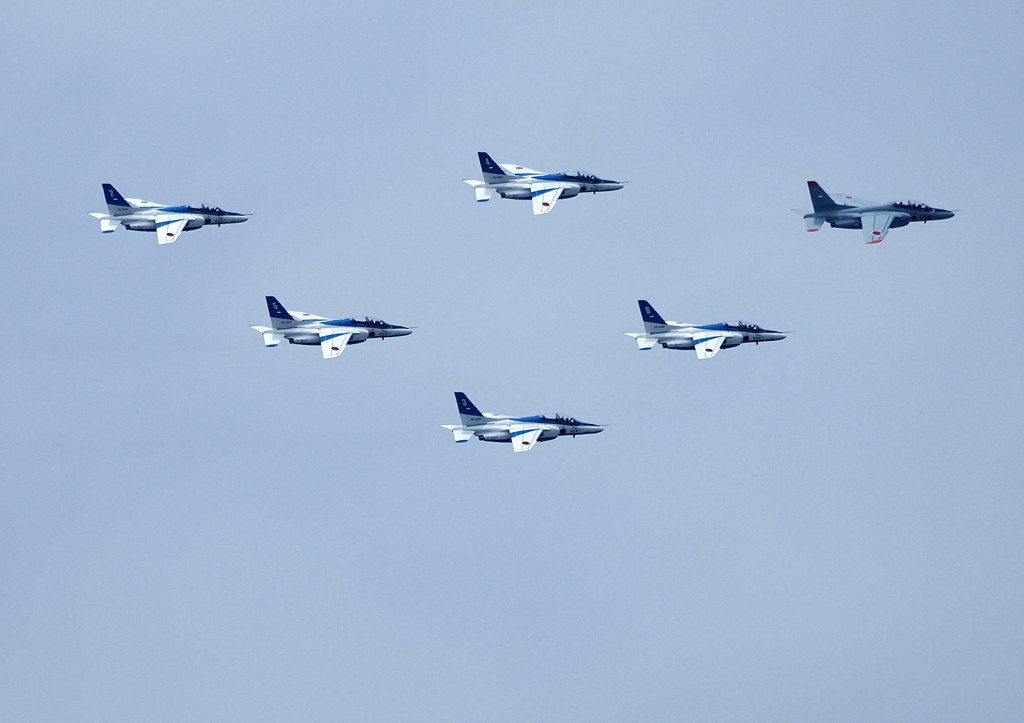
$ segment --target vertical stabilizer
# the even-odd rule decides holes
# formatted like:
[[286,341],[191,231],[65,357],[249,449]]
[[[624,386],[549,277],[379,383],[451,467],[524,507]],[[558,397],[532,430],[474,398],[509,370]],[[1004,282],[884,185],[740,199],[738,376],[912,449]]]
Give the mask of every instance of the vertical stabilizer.
[[660,314],[645,300],[638,300],[641,315],[644,323],[647,334],[659,333],[668,331],[670,328]]
[[457,404],[463,426],[473,426],[482,424],[486,421],[483,415],[479,410],[472,402],[464,392],[455,392]]
[[105,183],[102,186],[110,215],[117,216],[131,214],[136,207],[129,203],[111,184]]
[[824,190],[816,181],[808,181],[808,186],[811,199],[815,213],[834,210],[840,208],[847,208],[848,206],[837,204]]
[[478,152],[478,155],[484,179],[487,184],[496,183],[503,183],[511,180],[515,180],[515,176],[509,176],[486,152]]
[[280,329],[291,328],[297,325],[297,320],[290,314],[286,310],[274,296],[267,296],[266,300],[271,321],[274,329]]

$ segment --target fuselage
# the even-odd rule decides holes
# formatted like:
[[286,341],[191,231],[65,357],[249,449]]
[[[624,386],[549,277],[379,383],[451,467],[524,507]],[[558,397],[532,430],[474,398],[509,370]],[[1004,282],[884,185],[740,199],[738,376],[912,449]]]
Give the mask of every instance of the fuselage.
[[157,216],[172,215],[178,218],[189,218],[183,230],[190,231],[209,225],[218,225],[238,223],[248,220],[247,215],[226,211],[217,207],[197,206],[162,206],[138,199],[125,199],[138,206],[127,213],[113,213],[108,217],[118,222],[128,230],[138,231],[155,232],[157,228]]
[[[370,339],[404,336],[412,333],[411,329],[374,319],[356,319],[349,318],[340,320],[318,319],[297,322],[294,327],[274,329],[292,344],[320,346],[322,342],[321,330],[326,329],[336,330],[341,334],[353,333],[347,345],[359,344]],[[303,312],[291,312],[293,316]]]
[[804,219],[821,219],[833,228],[854,229],[862,229],[861,216],[865,214],[892,214],[896,215],[889,228],[903,227],[915,222],[924,222],[949,219],[955,216],[954,212],[944,209],[932,207],[921,202],[905,201],[882,204],[855,206],[843,206],[806,214]]
[[482,441],[508,443],[513,442],[513,429],[527,425],[531,428],[543,430],[536,441],[549,441],[562,436],[572,436],[594,434],[603,431],[603,426],[579,421],[573,418],[560,415],[540,415],[518,418],[512,418],[497,414],[483,413],[486,420],[483,424],[467,425],[446,425],[446,428],[463,430],[470,432]]
[[745,343],[752,343],[756,344],[784,339],[786,335],[778,331],[764,329],[756,325],[745,322],[726,322],[696,326],[680,325],[675,322],[666,322],[666,325],[679,327],[659,332],[646,332],[643,336],[656,342],[666,349],[681,350],[694,350],[705,336],[725,337],[720,348],[733,348]]
[[551,174],[529,173],[517,173],[514,180],[487,183],[484,187],[496,191],[502,198],[518,200],[531,200],[536,192],[531,191],[531,185],[540,182],[560,184],[561,190],[559,198],[563,199],[575,197],[581,193],[594,193],[618,190],[623,188],[623,184],[618,182],[587,175],[557,173]]

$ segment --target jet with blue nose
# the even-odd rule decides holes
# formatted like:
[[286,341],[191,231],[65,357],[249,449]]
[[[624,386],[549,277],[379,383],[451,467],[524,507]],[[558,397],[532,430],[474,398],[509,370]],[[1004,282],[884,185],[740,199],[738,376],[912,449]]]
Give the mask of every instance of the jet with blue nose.
[[247,215],[205,205],[193,206],[189,205],[169,206],[135,198],[125,198],[110,184],[103,183],[103,188],[109,213],[90,213],[100,221],[101,232],[110,233],[122,226],[127,230],[135,231],[156,232],[158,243],[162,245],[173,243],[182,233],[211,225],[219,226],[244,222],[248,219]]
[[513,164],[497,164],[487,153],[479,152],[478,156],[484,178],[483,181],[468,179],[463,181],[474,188],[477,202],[487,202],[496,194],[505,199],[532,201],[534,215],[546,214],[552,210],[558,200],[572,198],[583,193],[597,193],[619,190],[625,187],[623,183],[583,173],[545,173]]
[[672,350],[694,350],[698,359],[709,359],[714,357],[720,349],[728,349],[748,343],[756,344],[784,339],[787,333],[763,328],[755,324],[742,321],[734,321],[700,325],[665,320],[647,300],[639,300],[638,303],[646,332],[625,334],[635,339],[640,350],[650,350],[656,345]]
[[353,318],[331,319],[297,311],[288,311],[274,296],[267,296],[266,301],[271,320],[272,327],[250,326],[261,333],[266,347],[275,347],[286,340],[291,344],[321,347],[323,358],[328,359],[340,356],[347,346],[362,343],[370,339],[382,339],[412,334],[411,328],[391,324],[379,319],[368,318],[358,319]]
[[604,425],[590,423],[559,414],[551,414],[522,417],[512,417],[500,414],[481,412],[464,392],[454,392],[461,419],[461,425],[440,425],[453,432],[454,442],[463,443],[475,438],[490,442],[510,443],[515,453],[532,450],[537,443],[565,437],[594,434],[603,431]]

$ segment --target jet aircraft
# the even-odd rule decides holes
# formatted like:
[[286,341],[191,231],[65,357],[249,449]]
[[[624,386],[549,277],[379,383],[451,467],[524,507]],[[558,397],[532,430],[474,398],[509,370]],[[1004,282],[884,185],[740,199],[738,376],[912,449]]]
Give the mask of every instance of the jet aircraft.
[[529,451],[539,442],[548,441],[561,436],[572,436],[597,433],[603,431],[603,425],[588,423],[557,414],[515,418],[493,413],[482,413],[463,392],[454,392],[462,421],[462,425],[440,425],[453,432],[455,443],[467,442],[474,437],[482,441],[511,443],[514,453]]
[[623,189],[623,183],[599,178],[593,175],[560,173],[547,174],[517,165],[496,163],[487,153],[479,152],[478,156],[485,181],[467,179],[463,181],[474,188],[477,202],[488,202],[496,192],[502,198],[521,200],[532,200],[534,215],[546,214],[553,209],[557,200],[571,198],[583,193],[595,193]]
[[646,329],[645,333],[626,333],[637,341],[640,350],[650,350],[657,343],[666,349],[681,350],[695,350],[698,359],[709,359],[715,356],[720,349],[736,347],[744,343],[757,343],[785,339],[785,333],[764,329],[756,325],[741,321],[727,322],[705,325],[697,325],[665,320],[646,300],[638,300],[639,308]]
[[95,213],[88,214],[98,219],[102,233],[111,233],[122,225],[129,230],[138,231],[157,232],[159,245],[174,243],[182,232],[194,230],[207,225],[217,225],[239,223],[247,220],[247,215],[225,211],[219,208],[205,206],[167,206],[140,199],[125,199],[111,184],[103,183],[103,187],[109,214]]
[[262,334],[266,347],[275,347],[286,338],[290,344],[320,346],[324,359],[335,358],[343,352],[347,345],[360,344],[368,339],[410,335],[413,329],[386,323],[376,319],[366,318],[361,320],[349,318],[336,320],[297,311],[288,312],[273,296],[267,296],[266,300],[273,327],[255,326],[250,327]]
[[[807,232],[817,232],[826,221],[834,228],[862,229],[866,244],[875,244],[881,242],[891,228],[903,227],[912,222],[924,222],[948,219],[956,214],[952,211],[933,207],[921,202],[908,200],[889,203],[877,203],[845,195],[837,195],[835,200],[815,181],[809,181],[808,185],[814,212],[804,214]],[[805,209],[791,209],[798,213],[805,213]]]

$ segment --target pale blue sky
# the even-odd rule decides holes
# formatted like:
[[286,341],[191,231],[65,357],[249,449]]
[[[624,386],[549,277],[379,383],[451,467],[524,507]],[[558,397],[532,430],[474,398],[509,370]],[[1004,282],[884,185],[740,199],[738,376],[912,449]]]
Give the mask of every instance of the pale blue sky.
[[[21,721],[349,721],[361,723],[642,723],[698,721],[1020,720],[1024,713],[1024,545],[1021,237],[1024,11],[1018,3],[600,3],[512,4],[37,3],[0,8],[0,183],[7,207],[0,237],[0,298],[8,312],[0,381],[0,718]],[[869,199],[917,198],[961,211],[954,220],[899,229],[869,248],[855,230],[807,234],[790,208],[808,206],[806,180]],[[420,329],[406,339],[364,344],[327,363],[314,348],[265,349],[250,324],[266,324],[266,293],[293,308],[330,316],[370,314]],[[588,172],[633,183],[617,193],[571,199],[537,219],[524,202],[477,203],[461,179],[479,177],[476,151],[533,168]],[[501,445],[457,444],[437,425],[457,422],[452,390],[465,390],[482,409],[520,414],[558,411],[612,426],[600,436],[558,441],[521,456]],[[641,354],[623,332],[642,329],[635,301],[646,297],[667,317],[702,323],[738,318],[796,333],[781,343],[725,351],[709,363],[661,349]],[[199,230],[164,248],[149,233],[98,233],[102,181],[128,195],[169,203],[209,203],[257,215],[240,227]]]

